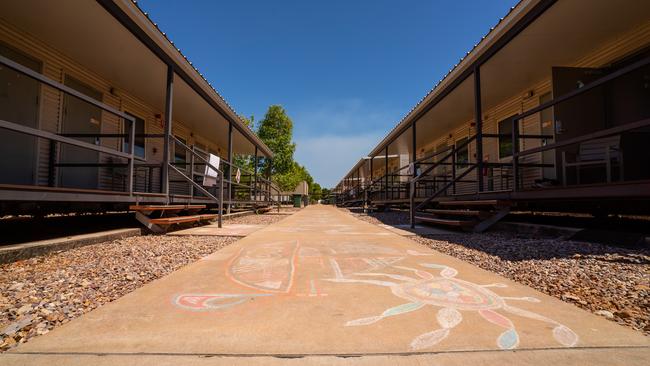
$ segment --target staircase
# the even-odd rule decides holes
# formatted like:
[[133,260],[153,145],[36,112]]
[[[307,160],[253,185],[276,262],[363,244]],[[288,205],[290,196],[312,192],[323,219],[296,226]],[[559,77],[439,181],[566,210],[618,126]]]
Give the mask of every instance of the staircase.
[[511,201],[495,200],[480,200],[458,201],[451,200],[438,202],[436,207],[432,209],[426,209],[416,212],[414,217],[416,221],[424,222],[433,224],[460,228],[466,231],[472,231],[478,233],[485,231],[508,214],[512,205]]
[[206,205],[133,205],[129,207],[129,211],[135,211],[136,219],[152,231],[156,233],[165,233],[171,227],[175,225],[198,223],[206,223],[218,218],[218,214],[200,214],[199,212],[205,209]]

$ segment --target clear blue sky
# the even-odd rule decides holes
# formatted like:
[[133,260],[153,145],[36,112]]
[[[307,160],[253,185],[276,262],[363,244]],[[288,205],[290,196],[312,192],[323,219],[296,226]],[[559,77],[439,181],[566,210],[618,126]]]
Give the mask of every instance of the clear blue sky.
[[306,166],[316,181],[325,187],[331,187],[396,124],[467,51],[515,4],[517,0],[467,0],[463,1],[403,0],[333,0],[323,1],[291,0],[183,1],[173,0],[139,0],[139,4],[239,113],[261,120],[269,104],[283,105],[294,122],[294,138],[297,144],[296,160]]

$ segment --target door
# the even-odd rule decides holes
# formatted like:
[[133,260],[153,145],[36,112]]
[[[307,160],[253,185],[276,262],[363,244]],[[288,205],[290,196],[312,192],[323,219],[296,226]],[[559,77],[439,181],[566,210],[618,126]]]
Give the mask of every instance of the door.
[[[575,137],[582,136],[605,128],[605,97],[604,88],[600,86],[554,106],[555,138],[558,143]],[[552,67],[553,97],[558,98],[570,92],[580,88],[604,76],[605,72],[601,69],[562,67]],[[578,145],[555,150],[556,169],[557,180],[562,180],[561,155],[563,151],[577,153]],[[572,170],[567,172],[573,176],[576,172]],[[569,181],[574,180],[570,176]]]
[[[61,150],[59,162],[65,164],[91,164],[87,166],[60,167],[60,186],[64,187],[94,189],[98,189],[98,169],[96,165],[99,161],[99,153],[95,151],[65,144],[61,144]],[[64,100],[64,110],[62,134],[83,134],[96,135],[100,134],[101,109],[66,93]],[[102,101],[102,94],[98,91],[83,83],[71,77],[66,75],[65,80],[66,85],[98,101]],[[98,136],[90,137],[75,137],[75,139],[96,145],[101,144]]]
[[[0,66],[0,119],[6,121],[33,128],[38,128],[38,108],[40,87],[37,81],[5,66]],[[0,129],[0,178],[0,183],[11,184],[26,184],[30,185],[36,183],[36,137],[25,134],[4,129]],[[0,54],[18,63],[40,73],[41,67],[40,62],[12,49],[0,44]]]

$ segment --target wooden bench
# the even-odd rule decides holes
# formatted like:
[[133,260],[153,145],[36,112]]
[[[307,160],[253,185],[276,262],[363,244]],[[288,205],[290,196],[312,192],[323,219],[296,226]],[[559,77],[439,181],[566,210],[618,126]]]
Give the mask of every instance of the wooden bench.
[[620,173],[619,180],[623,180],[623,155],[620,146],[620,135],[591,140],[580,143],[578,153],[574,158],[572,162],[567,161],[567,151],[562,151],[563,185],[567,186],[567,168],[576,167],[576,183],[580,185],[580,168],[586,166],[593,166],[604,165],[606,172],[606,179],[607,183],[611,183],[612,179],[612,162],[618,163]]
[[[152,231],[158,233],[165,233],[170,225],[195,222],[203,222],[216,219],[219,214],[198,214],[198,211],[205,209],[206,205],[196,205],[188,204],[186,205],[135,205],[129,206],[129,210],[135,211],[135,218]],[[186,213],[180,215],[176,216],[180,212]]]

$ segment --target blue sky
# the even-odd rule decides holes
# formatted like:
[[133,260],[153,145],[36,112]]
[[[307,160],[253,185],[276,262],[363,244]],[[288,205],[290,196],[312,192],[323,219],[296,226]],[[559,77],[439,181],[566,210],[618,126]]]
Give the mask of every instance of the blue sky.
[[359,158],[367,153],[489,29],[515,4],[517,0],[469,0],[461,1],[403,0],[399,1],[377,0],[277,1],[259,0],[216,1],[139,0],[139,4],[240,114],[262,119],[267,107],[272,104],[282,104],[294,122],[294,139],[297,143],[296,160],[306,166],[316,181],[327,187],[334,186]]

